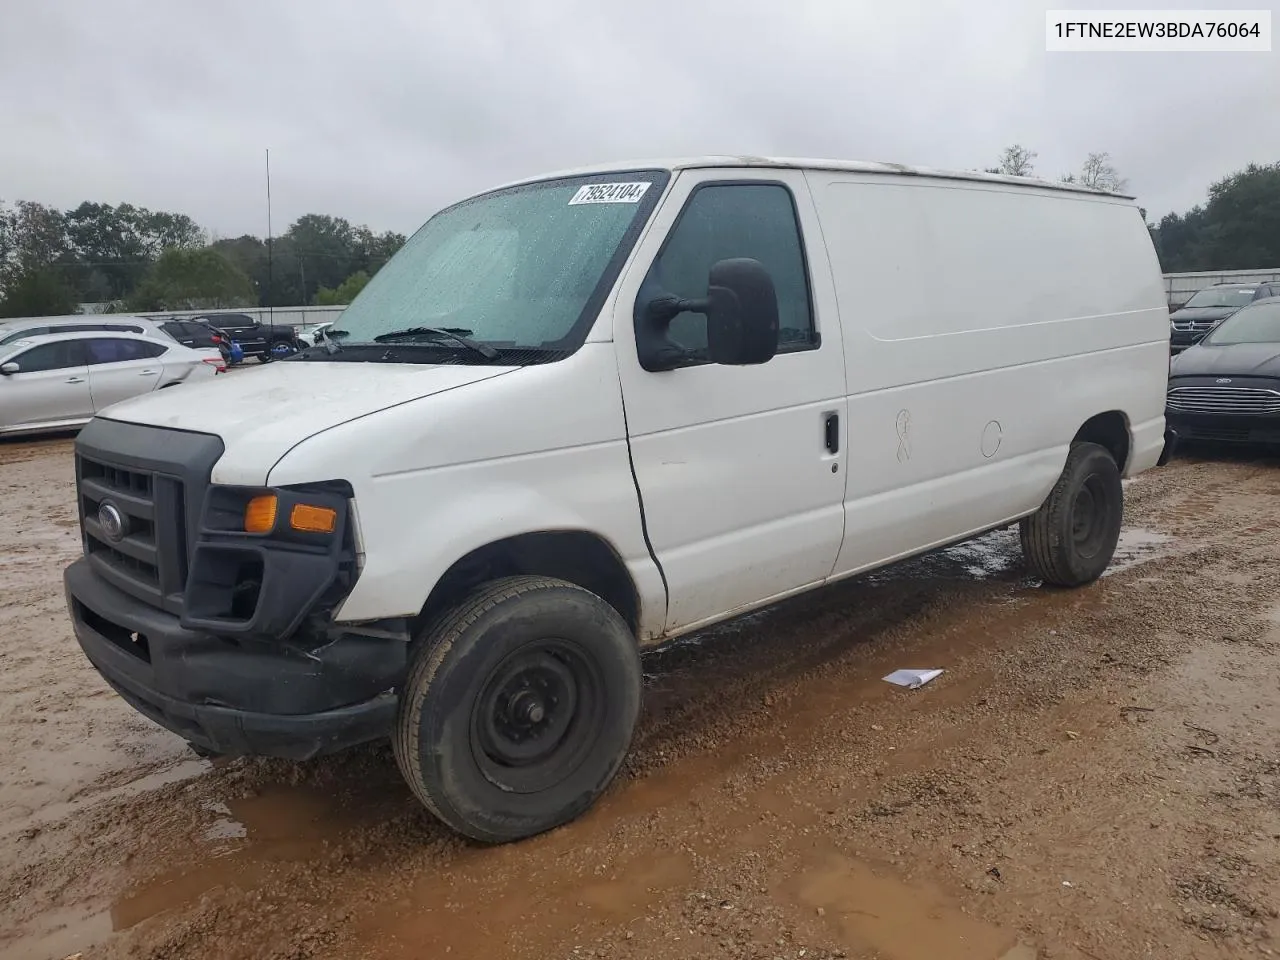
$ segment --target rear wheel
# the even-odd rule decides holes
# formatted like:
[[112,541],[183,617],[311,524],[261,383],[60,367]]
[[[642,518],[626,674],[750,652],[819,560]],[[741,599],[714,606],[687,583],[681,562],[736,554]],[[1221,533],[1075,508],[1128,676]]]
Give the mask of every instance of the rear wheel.
[[570,821],[590,807],[613,779],[630,745],[640,705],[641,667],[634,637],[615,610],[596,595],[567,582],[539,577],[511,577],[484,585],[451,612],[421,640],[401,695],[393,745],[400,770],[419,800],[451,828],[476,840],[497,843],[526,838]]
[[1046,501],[1035,514],[1022,520],[1020,526],[1021,544],[1026,561],[1043,580],[1055,586],[1074,587],[1092,582],[1102,575],[1114,554],[1123,521],[1123,491],[1119,468],[1112,454],[1104,447],[1091,443],[1079,443],[1072,446],[1062,474]]

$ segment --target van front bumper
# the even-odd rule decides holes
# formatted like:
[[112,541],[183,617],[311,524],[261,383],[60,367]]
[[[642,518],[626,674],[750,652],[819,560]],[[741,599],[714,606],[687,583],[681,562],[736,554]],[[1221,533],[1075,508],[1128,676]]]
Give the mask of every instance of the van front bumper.
[[206,751],[227,755],[253,755],[305,759],[388,736],[395,718],[396,696],[406,669],[407,645],[402,638],[367,635],[328,628],[323,635],[311,636],[303,629],[287,642],[225,637],[183,628],[176,616],[148,605],[108,584],[83,558],[71,564],[63,574],[66,598],[76,638],[88,659],[114,689],[140,713]]

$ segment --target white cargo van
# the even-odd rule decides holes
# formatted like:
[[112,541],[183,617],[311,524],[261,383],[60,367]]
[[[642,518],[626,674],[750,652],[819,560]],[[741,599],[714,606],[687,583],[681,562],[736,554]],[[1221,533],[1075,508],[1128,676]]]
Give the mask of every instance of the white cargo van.
[[422,802],[457,831],[490,842],[527,837],[582,814],[609,784],[629,746],[640,703],[639,648],[913,555],[1019,522],[1028,565],[1050,585],[1089,584],[1108,566],[1122,522],[1122,480],[1158,464],[1171,335],[1160,271],[1144,222],[1131,200],[1062,184],[880,164],[723,158],[593,169],[523,182],[468,199],[432,217],[341,316],[331,340],[268,369],[110,408],[80,433],[75,454],[85,553],[64,575],[75,632],[88,658],[131,705],[205,751],[303,758],[389,735],[404,776]]

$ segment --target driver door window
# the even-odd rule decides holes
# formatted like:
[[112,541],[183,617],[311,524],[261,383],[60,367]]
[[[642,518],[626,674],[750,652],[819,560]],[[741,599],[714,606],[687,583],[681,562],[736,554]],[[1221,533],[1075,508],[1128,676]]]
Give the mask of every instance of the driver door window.
[[39,345],[12,359],[19,364],[21,374],[39,373],[83,367],[85,362],[81,341],[65,341],[61,342]]
[[[805,258],[791,193],[784,185],[765,183],[708,184],[694,191],[645,282],[646,296],[667,294],[689,299],[705,297],[710,267],[719,260],[745,257],[760,261],[773,279],[779,310],[779,353],[814,348],[817,343]],[[706,316],[688,312],[678,315],[669,325],[669,338],[691,352],[707,348]]]

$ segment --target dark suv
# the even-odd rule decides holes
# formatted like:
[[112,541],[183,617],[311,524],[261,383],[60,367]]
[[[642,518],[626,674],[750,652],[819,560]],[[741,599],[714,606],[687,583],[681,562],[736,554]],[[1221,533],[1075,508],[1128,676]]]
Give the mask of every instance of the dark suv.
[[1246,305],[1257,300],[1280,295],[1280,280],[1260,283],[1218,283],[1203,288],[1196,293],[1179,309],[1171,314],[1171,351],[1176,353],[1199,342],[1214,326]]
[[262,324],[248,314],[228,313],[217,313],[191,317],[191,321],[204,323],[239,343],[246,357],[255,355],[263,364],[279,356],[286,356],[298,351],[299,346],[293,327],[289,325]]

